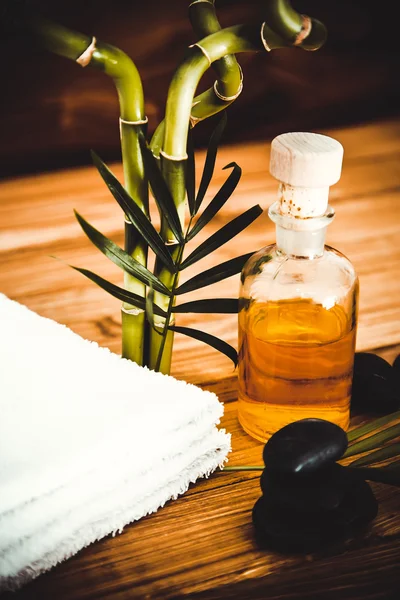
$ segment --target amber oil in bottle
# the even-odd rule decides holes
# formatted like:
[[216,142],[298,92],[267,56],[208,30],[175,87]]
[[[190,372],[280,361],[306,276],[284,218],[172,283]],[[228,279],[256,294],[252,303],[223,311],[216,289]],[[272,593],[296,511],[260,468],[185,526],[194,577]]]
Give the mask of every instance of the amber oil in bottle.
[[[335,214],[327,203],[327,187],[339,179],[343,148],[339,143],[324,136],[302,133],[279,136],[272,142],[271,173],[298,183],[292,159],[290,166],[272,163],[284,155],[300,153],[306,165],[317,162],[317,153],[325,153],[322,158],[328,166],[317,181],[317,194],[314,187],[300,186],[300,192],[291,184],[281,184],[279,200],[270,209],[269,214],[277,226],[277,243],[263,249],[251,257],[243,270],[239,306],[239,420],[246,432],[263,442],[283,426],[299,419],[313,417],[326,419],[346,429],[349,423],[349,413],[357,319],[358,281],[351,263],[339,252],[324,245],[326,228]],[[307,183],[314,182],[317,176],[313,173]]]

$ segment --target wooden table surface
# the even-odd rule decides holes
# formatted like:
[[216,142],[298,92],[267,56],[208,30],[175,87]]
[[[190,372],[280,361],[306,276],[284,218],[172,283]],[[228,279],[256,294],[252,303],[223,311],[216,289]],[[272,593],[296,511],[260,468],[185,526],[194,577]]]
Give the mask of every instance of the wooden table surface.
[[[166,505],[159,512],[126,527],[122,535],[107,538],[80,552],[12,597],[46,600],[161,598],[189,598],[348,599],[398,598],[400,590],[400,490],[388,486],[372,485],[381,507],[368,537],[329,554],[290,557],[260,550],[255,543],[250,510],[260,494],[258,474],[224,473],[199,481],[182,497]],[[84,266],[119,284],[122,273],[88,242],[73,216],[73,207],[118,244],[123,244],[123,216],[93,167],[66,171],[5,181],[0,184],[0,291],[44,315],[67,325],[77,333],[119,353],[120,349],[120,303],[65,264]],[[360,276],[361,294],[357,349],[374,351],[391,361],[400,351],[400,121],[387,121],[328,132],[341,141],[346,149],[342,180],[331,189],[331,201],[338,215],[326,234],[329,243],[349,256]],[[241,431],[236,416],[236,375],[229,360],[199,342],[177,334],[171,374],[216,392],[226,404],[223,425],[233,434],[232,464],[260,464],[262,446]],[[243,167],[243,177],[235,194],[212,224],[195,239],[199,242],[236,215],[257,202],[265,209],[275,200],[277,184],[268,174],[268,143],[254,143],[220,149],[211,194],[227,176],[220,168],[234,159]],[[188,277],[233,256],[258,249],[274,239],[273,227],[265,212],[247,231],[184,274]],[[178,324],[189,325],[194,323],[236,345],[237,329],[235,316],[179,315]],[[194,293],[192,297],[237,296],[238,276]],[[113,166],[117,176],[121,176],[120,165]],[[199,152],[199,168],[205,156]]]

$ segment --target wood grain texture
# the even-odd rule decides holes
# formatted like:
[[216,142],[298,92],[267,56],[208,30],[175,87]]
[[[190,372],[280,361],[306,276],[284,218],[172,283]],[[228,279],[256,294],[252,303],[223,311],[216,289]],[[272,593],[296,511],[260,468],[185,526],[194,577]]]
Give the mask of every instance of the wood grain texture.
[[[107,538],[85,549],[11,598],[15,599],[63,600],[157,598],[196,598],[345,599],[397,598],[400,591],[400,520],[399,516],[400,492],[391,486],[374,485],[381,511],[367,535],[327,554],[296,557],[261,551],[255,543],[250,514],[253,505],[260,493],[257,474],[216,474],[192,487],[182,498],[168,504],[161,511],[125,528],[122,535]],[[120,352],[120,303],[68,267],[66,263],[87,267],[120,284],[122,280],[121,272],[88,243],[72,215],[74,207],[103,232],[122,245],[122,215],[93,168],[83,168],[53,174],[10,180],[0,184],[0,291],[48,317],[64,323],[83,336]],[[328,231],[328,242],[342,251],[353,261],[361,281],[360,319],[357,346],[359,350],[375,350],[391,362],[400,351],[400,243],[400,121],[391,121],[329,132],[345,146],[343,177],[330,194],[338,216]],[[216,392],[226,403],[223,424],[233,435],[232,464],[260,464],[262,445],[241,432],[236,415],[236,375],[227,359],[204,345],[183,336],[176,336],[172,374]],[[220,167],[236,159],[244,170],[239,187],[218,218],[199,235],[198,243],[243,210],[258,202],[265,209],[275,200],[276,183],[268,174],[268,143],[256,143],[221,148],[209,198],[227,176]],[[185,278],[237,254],[255,250],[274,240],[273,228],[265,213],[242,235],[190,269]],[[236,345],[237,328],[235,316],[178,315],[178,324],[199,326]],[[238,276],[194,293],[191,297],[237,296]],[[116,175],[121,176],[120,165],[112,165]],[[200,152],[198,169],[205,157]]]

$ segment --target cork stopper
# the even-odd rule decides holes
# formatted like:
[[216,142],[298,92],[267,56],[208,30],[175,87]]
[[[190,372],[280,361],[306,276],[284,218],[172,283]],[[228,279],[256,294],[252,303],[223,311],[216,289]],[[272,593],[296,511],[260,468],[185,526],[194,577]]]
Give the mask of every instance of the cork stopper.
[[334,184],[340,179],[343,156],[343,147],[338,141],[325,135],[303,132],[281,134],[272,141],[271,149],[270,168],[271,175],[281,182],[278,195],[281,213],[301,218],[307,218],[323,215],[327,208],[328,202],[329,186]]

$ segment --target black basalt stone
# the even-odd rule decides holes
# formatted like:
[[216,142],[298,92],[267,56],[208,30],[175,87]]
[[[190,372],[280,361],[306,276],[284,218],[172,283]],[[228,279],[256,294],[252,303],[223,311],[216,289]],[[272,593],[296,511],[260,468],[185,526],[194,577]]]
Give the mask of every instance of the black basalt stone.
[[339,537],[343,537],[345,528],[343,525],[340,534],[331,527],[331,520],[327,521],[327,527],[323,530],[321,520],[318,518],[311,520],[298,515],[292,515],[283,511],[278,507],[271,507],[263,496],[257,500],[254,506],[252,514],[253,523],[256,531],[257,540],[261,546],[273,550],[295,553],[300,552],[311,552],[320,548],[323,543],[331,542],[333,538],[334,533]]
[[334,464],[307,477],[289,477],[280,475],[265,469],[260,479],[260,485],[267,503],[271,505],[280,505],[290,511],[305,513],[312,513],[332,510],[338,507],[342,501],[351,482],[346,470],[338,464]]
[[381,357],[372,353],[357,353],[355,356],[351,404],[352,412],[368,412],[380,414],[387,414],[400,408],[400,376],[398,375],[396,367],[392,367],[388,362]]
[[358,528],[366,525],[376,517],[378,512],[378,503],[368,483],[360,477],[356,476],[352,478],[352,484],[347,489],[345,497],[343,501],[335,511],[335,520],[337,523],[341,522],[353,528]]
[[355,478],[338,507],[333,510],[312,514],[304,514],[286,510],[280,505],[272,506],[265,496],[258,499],[253,509],[252,516],[258,541],[262,547],[289,553],[318,551],[338,541],[342,541],[356,533],[377,515],[377,502],[368,484],[363,480]]
[[399,354],[394,361],[392,366],[394,374],[395,380],[395,384],[398,395],[400,392],[400,354]]
[[304,419],[287,425],[274,434],[266,444],[263,453],[263,458],[267,469],[276,473],[307,476],[332,464],[343,455],[347,447],[347,435],[340,427],[327,421],[319,419]]

